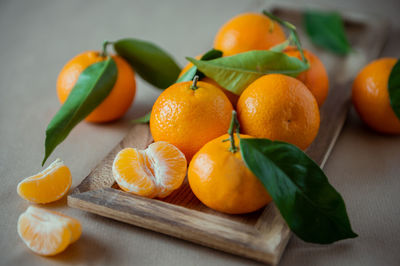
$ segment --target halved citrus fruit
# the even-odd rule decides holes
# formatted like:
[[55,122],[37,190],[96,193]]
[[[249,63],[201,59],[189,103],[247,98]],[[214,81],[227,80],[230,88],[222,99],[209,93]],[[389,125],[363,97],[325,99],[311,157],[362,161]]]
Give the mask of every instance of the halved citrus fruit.
[[55,255],[65,250],[68,246],[70,244],[78,240],[81,234],[81,225],[79,221],[75,219],[56,212],[50,211],[33,206],[29,206],[25,212],[21,214],[18,220],[18,233],[26,245],[35,253],[45,256]]
[[49,165],[46,169],[39,173],[35,175],[26,178],[19,183],[17,187],[17,191],[20,196],[25,199],[37,203],[47,203],[55,201],[63,197],[68,191],[71,185],[72,181],[71,173],[69,169],[60,159],[56,159],[53,163]]
[[186,175],[187,163],[185,156],[180,150],[173,145],[163,141],[150,144],[146,150],[140,150],[133,148],[126,148],[120,151],[115,158],[112,169],[114,178],[121,189],[134,194],[151,198],[156,197],[163,198],[169,195],[176,189],[180,187]]

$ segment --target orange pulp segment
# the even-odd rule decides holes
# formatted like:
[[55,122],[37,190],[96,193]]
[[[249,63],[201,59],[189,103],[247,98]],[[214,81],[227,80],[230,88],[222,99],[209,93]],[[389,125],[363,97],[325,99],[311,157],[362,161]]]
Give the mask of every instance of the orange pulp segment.
[[53,163],[49,165],[46,169],[39,173],[35,175],[26,178],[19,183],[17,189],[18,194],[23,198],[30,201],[37,203],[47,203],[55,201],[63,197],[68,191],[71,185],[72,181],[71,173],[69,169],[60,159],[56,159]]

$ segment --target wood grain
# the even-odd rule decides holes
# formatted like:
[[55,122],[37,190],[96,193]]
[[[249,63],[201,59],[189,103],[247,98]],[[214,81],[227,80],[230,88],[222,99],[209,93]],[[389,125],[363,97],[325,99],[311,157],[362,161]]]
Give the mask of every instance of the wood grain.
[[[134,147],[143,149],[153,142],[148,125],[134,125],[127,135],[98,165],[68,197],[69,206],[81,209],[107,217],[159,232],[249,258],[274,265],[278,263],[287,243],[290,238],[291,232],[273,203],[256,212],[245,215],[228,215],[217,212],[206,207],[193,194],[187,181],[177,190],[163,200],[143,198],[121,191],[115,183],[111,171],[112,163],[117,152],[126,147]],[[355,52],[344,58],[335,56],[312,46],[304,36],[302,29],[298,28],[304,46],[315,52],[322,60],[326,66],[330,79],[330,92],[326,101],[321,110],[321,123],[319,133],[316,139],[306,152],[314,160],[322,167],[325,163],[344,124],[349,106],[352,79],[362,66],[379,55],[387,36],[387,25],[384,21],[366,16],[350,13],[344,13],[346,31]],[[285,6],[272,9],[274,13],[282,18],[291,22],[296,25],[301,25],[301,13],[292,7]]]

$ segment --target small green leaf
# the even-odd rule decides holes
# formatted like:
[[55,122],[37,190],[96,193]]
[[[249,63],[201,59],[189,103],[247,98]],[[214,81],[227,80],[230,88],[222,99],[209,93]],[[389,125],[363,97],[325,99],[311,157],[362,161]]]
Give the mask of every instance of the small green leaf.
[[326,244],[348,238],[353,238],[357,236],[352,230],[343,199],[339,193],[331,186],[323,172],[315,162],[311,160],[308,156],[295,146],[284,142],[275,141],[271,141],[267,139],[241,139],[240,144],[240,148],[243,159],[249,168],[260,180],[268,191],[282,215],[293,232],[299,237],[305,241],[315,243]]
[[201,60],[205,60],[205,61],[214,59],[219,58],[223,56],[223,52],[219,50],[215,49],[212,49],[208,51],[201,57]]
[[342,55],[347,55],[351,50],[350,44],[347,38],[345,31],[344,25],[341,17],[339,13],[333,12],[326,12],[314,11],[310,10],[305,12],[303,18],[306,31],[311,40],[315,45],[320,46],[337,54]]
[[180,68],[170,55],[157,46],[149,42],[135,39],[122,39],[114,43],[114,48],[118,54],[127,60],[132,66],[135,71],[145,80],[156,87],[161,89],[165,89],[175,82],[180,72]]
[[140,124],[149,123],[151,115],[151,111],[149,112],[145,115],[136,119],[132,120],[133,123]]
[[[198,75],[200,79],[204,77],[204,74],[199,71],[198,70],[196,66],[193,66],[188,70],[181,76],[180,76],[176,82],[176,83],[181,82],[188,81],[192,81],[195,75]],[[222,51],[214,49],[211,49],[203,55],[200,59],[205,61],[214,59],[222,57]]]
[[390,102],[392,108],[398,118],[400,119],[400,60],[398,60],[392,69],[389,78],[388,83],[388,87]]
[[283,53],[264,50],[256,50],[242,53],[227,57],[223,57],[215,59],[209,61],[197,60],[193,58],[186,58],[191,62],[202,72],[208,77],[213,79],[224,88],[238,95],[240,95],[245,88],[256,79],[266,74],[277,73],[295,76],[309,68],[308,64],[294,57],[290,57]]
[[45,151],[45,155],[42,166],[54,150],[68,135],[73,128],[88,115],[109,95],[116,81],[118,70],[115,62],[110,56],[108,59],[91,65],[84,70],[80,75],[74,87],[65,102],[53,118],[46,129]]

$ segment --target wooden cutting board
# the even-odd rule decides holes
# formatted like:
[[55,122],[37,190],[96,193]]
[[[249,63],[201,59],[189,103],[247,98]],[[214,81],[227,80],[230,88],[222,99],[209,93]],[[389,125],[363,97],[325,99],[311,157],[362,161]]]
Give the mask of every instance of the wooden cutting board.
[[[112,165],[115,155],[122,149],[126,147],[146,148],[152,141],[148,125],[133,125],[127,135],[96,167],[68,197],[69,206],[166,234],[224,251],[274,265],[278,264],[280,258],[291,235],[290,230],[273,203],[258,211],[247,215],[227,215],[209,209],[198,200],[191,191],[187,181],[176,191],[165,199],[150,199],[137,196],[121,191],[115,183],[112,174]],[[306,152],[313,159],[322,167],[325,163],[343,126],[350,104],[351,82],[354,77],[361,67],[379,55],[388,34],[388,26],[384,20],[361,14],[343,13],[347,34],[355,51],[346,57],[338,57],[312,46],[302,30],[301,15],[299,10],[292,7],[278,6],[280,7],[267,8],[280,17],[291,22],[298,27],[299,34],[304,46],[317,54],[326,65],[330,79],[330,92],[326,101],[321,110],[321,124],[318,136]]]

